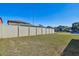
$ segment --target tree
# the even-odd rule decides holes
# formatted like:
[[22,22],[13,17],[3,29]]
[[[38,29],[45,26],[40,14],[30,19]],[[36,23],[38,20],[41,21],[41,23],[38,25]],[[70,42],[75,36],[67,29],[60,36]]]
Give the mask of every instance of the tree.
[[48,28],[52,28],[54,27],[48,26],[46,27]]
[[58,32],[70,32],[71,28],[71,27],[59,25],[58,27],[55,27],[55,31]]
[[43,25],[39,24],[39,27],[45,27]]

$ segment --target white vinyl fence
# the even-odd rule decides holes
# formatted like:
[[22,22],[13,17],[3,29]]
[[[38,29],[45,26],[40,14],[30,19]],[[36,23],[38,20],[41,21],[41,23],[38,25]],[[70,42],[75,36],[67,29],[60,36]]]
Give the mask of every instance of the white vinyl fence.
[[10,38],[15,37],[28,36],[32,36],[35,35],[33,36],[38,35],[53,34],[54,33],[54,29],[50,28],[42,27],[31,27],[25,26],[21,26],[17,27],[19,26],[6,25],[7,26],[3,25],[1,26],[0,27],[0,38]]

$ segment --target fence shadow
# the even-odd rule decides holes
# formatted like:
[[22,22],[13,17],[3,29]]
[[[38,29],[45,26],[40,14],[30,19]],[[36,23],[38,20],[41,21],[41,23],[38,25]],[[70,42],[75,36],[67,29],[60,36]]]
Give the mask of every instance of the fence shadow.
[[75,39],[74,40],[73,38],[64,50],[62,54],[60,55],[63,56],[79,56],[79,40]]

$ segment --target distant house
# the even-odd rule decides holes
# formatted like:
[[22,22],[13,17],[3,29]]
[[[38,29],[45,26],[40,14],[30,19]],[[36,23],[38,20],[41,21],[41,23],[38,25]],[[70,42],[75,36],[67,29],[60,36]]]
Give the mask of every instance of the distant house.
[[1,17],[0,18],[0,25],[4,24],[3,23],[3,21]]
[[26,22],[20,21],[8,20],[7,23],[9,25],[15,25],[26,26],[31,26],[31,24]]
[[72,23],[72,32],[75,33],[79,33],[79,22],[74,22],[76,23]]

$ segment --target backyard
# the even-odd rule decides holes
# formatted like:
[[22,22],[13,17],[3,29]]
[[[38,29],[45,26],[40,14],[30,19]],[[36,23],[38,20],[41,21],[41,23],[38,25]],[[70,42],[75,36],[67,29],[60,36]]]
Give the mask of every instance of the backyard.
[[[11,38],[4,39],[0,39],[0,55],[3,56],[1,55],[6,56],[6,55],[9,56],[7,55],[18,56],[54,56],[67,55],[71,55],[76,54],[74,55],[79,55],[78,52],[79,48],[79,44],[78,39],[79,41],[79,35],[72,34],[68,33],[62,33],[64,32],[60,33],[50,34],[44,35],[30,36],[25,37]],[[72,42],[77,42],[77,44],[75,43]]]

